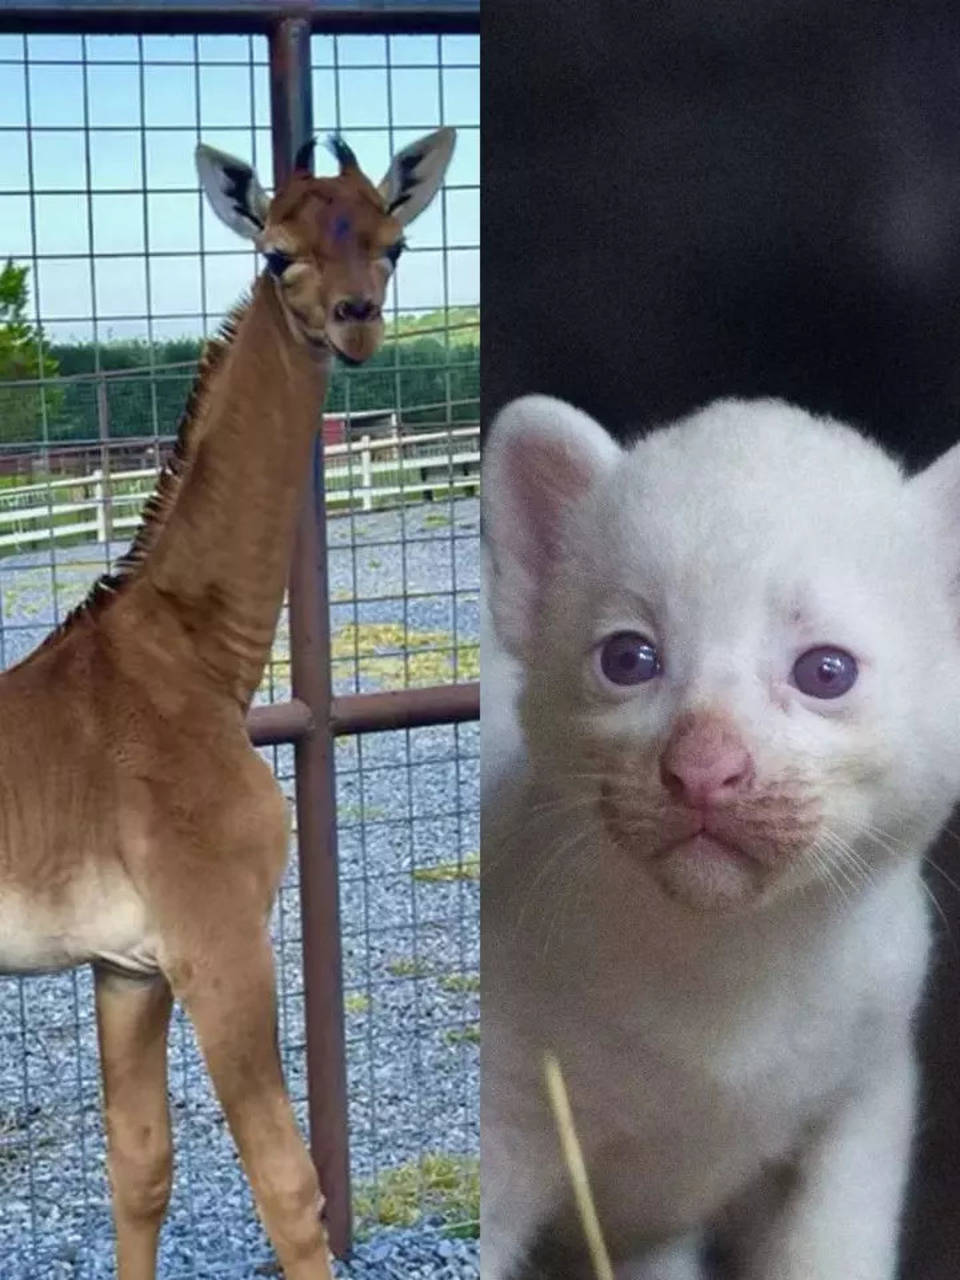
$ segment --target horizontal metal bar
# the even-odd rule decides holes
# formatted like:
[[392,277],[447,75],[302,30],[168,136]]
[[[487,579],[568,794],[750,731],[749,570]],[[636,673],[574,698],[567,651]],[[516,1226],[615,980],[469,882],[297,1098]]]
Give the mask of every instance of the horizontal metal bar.
[[334,697],[331,708],[333,732],[339,736],[475,720],[479,718],[479,683],[461,684]]
[[[158,133],[196,135],[197,122],[187,124],[141,124],[133,123],[92,125],[88,126],[67,124],[57,125],[30,124],[30,131],[34,134],[47,133],[104,134],[137,132],[149,135]],[[344,130],[350,133],[382,133],[387,130],[383,124],[370,125],[350,125]],[[185,68],[230,66],[230,63],[217,61],[205,63],[184,62],[176,64]],[[351,68],[338,67],[339,71],[350,70],[387,70],[386,64],[358,64]],[[0,134],[23,134],[24,124],[0,124]],[[250,134],[251,124],[240,125],[210,126],[236,133]],[[155,187],[148,190],[150,194],[176,193],[179,189],[175,187]],[[479,131],[480,125],[476,123],[457,124],[457,129]],[[6,65],[24,66],[23,57],[3,60]],[[269,133],[268,126],[254,122],[252,126],[257,133]],[[438,64],[418,64],[413,69],[423,70]],[[124,65],[114,61],[95,64],[102,66]],[[457,64],[442,63],[442,69],[453,69]],[[29,58],[30,65],[36,65],[39,60]],[[78,66],[75,59],[64,65]],[[477,69],[478,64],[468,64],[468,69]],[[479,184],[459,184],[476,188]],[[91,187],[92,192],[97,193],[101,188]],[[0,20],[6,11],[0,10]],[[225,252],[239,252],[236,250],[229,250]],[[316,69],[334,69],[319,67]],[[250,63],[243,63],[246,68]]]
[[[97,260],[133,259],[139,261],[178,258],[199,258],[201,254],[200,248],[185,248],[181,250],[154,250],[104,251],[93,253],[80,251],[46,252],[24,255],[39,262],[88,260],[92,257]],[[409,245],[404,248],[404,253],[410,256],[445,252],[475,252],[479,250],[479,242],[454,242],[445,247],[441,244]],[[240,261],[249,257],[249,251],[241,250],[209,250],[209,257],[232,258]],[[58,193],[39,190],[33,195],[38,199],[45,195]],[[85,195],[85,191],[79,190],[68,194]],[[149,194],[168,194],[164,191],[156,191]],[[155,318],[159,318],[164,313],[155,313]],[[9,194],[0,190],[0,196]],[[476,304],[459,304],[465,306],[471,306]],[[100,193],[93,191],[94,197]],[[441,310],[439,306],[431,310]]]
[[[87,66],[164,67],[196,68],[200,69],[229,67],[247,69],[251,66],[264,68],[268,65],[266,57],[228,58],[168,58],[145,56],[141,58],[100,57],[88,52],[85,61]],[[440,62],[351,62],[343,59],[337,63],[320,61],[312,63],[312,70],[335,70],[339,72],[381,70],[478,70],[478,61],[459,61],[445,58]],[[77,58],[30,55],[0,56],[0,65],[23,67],[25,60],[32,66],[78,66]],[[32,132],[74,132],[127,131],[139,127],[131,125],[58,126],[32,124]],[[386,126],[350,124],[350,133],[383,132]],[[236,131],[249,133],[251,124],[240,125],[225,126]],[[269,125],[252,121],[253,127],[264,133],[269,133]],[[191,131],[195,126],[169,125],[171,131]],[[2,126],[6,131],[17,127]],[[165,126],[147,126],[156,129]]]
[[290,701],[252,707],[247,717],[247,729],[254,746],[266,746],[300,741],[309,735],[313,727],[313,718],[309,707],[298,698]]
[[[460,723],[479,719],[479,683],[465,683],[367,694],[347,695],[333,698],[331,710],[333,733],[339,736],[448,723]],[[314,723],[309,707],[297,698],[285,702],[253,707],[247,717],[247,730],[255,747],[300,741],[311,733]]]
[[266,33],[285,17],[306,19],[314,31],[389,33],[396,32],[451,33],[479,31],[480,0],[140,0],[133,6],[129,0],[15,0],[0,7],[0,31],[107,33]]
[[[91,187],[46,187],[37,185],[33,188],[0,188],[0,196],[17,196],[24,198],[39,196],[117,195],[150,196],[185,195],[196,197],[199,187],[107,187],[95,185]],[[215,257],[256,258],[256,252],[249,249],[219,249],[212,247],[204,247],[204,254]],[[33,125],[30,132],[68,133],[80,135],[97,131],[79,126],[67,126],[63,128],[52,126],[42,128]],[[479,191],[479,183],[444,183],[445,192],[466,191]],[[150,256],[179,256],[184,253],[195,254],[200,250],[151,250]],[[0,126],[0,135],[7,133],[23,135],[23,126]],[[379,127],[351,127],[350,132],[386,132]],[[0,66],[9,65],[23,67],[23,60],[0,60]],[[442,309],[436,307],[398,308],[399,312],[420,310],[425,311]],[[408,68],[393,66],[391,70],[423,70],[422,66],[412,63]],[[163,126],[144,126],[143,133],[159,133]],[[457,125],[458,132],[468,129],[479,130],[478,125]],[[71,253],[46,255],[50,257],[91,256]],[[196,133],[196,125],[182,127],[182,132]],[[114,131],[140,132],[139,126]],[[121,254],[113,256],[145,256],[145,251],[137,251],[134,255]],[[101,64],[110,66],[123,65],[113,61]],[[78,66],[74,60],[61,65]],[[38,65],[37,60],[31,59],[30,66]],[[212,65],[219,67],[232,64],[217,63]],[[268,134],[268,129],[262,128],[260,132]],[[442,243],[434,248],[444,248]],[[178,66],[190,64],[168,64]],[[450,64],[443,64],[448,69]]]

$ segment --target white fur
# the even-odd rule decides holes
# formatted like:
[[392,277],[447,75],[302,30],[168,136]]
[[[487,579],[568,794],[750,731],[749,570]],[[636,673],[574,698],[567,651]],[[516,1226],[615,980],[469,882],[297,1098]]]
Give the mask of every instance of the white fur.
[[[542,1054],[552,1048],[560,1057],[604,1224],[624,1280],[701,1275],[690,1237],[724,1223],[733,1232],[746,1280],[891,1280],[912,1129],[914,1070],[910,1025],[927,962],[928,928],[919,861],[960,795],[960,451],[955,449],[915,480],[859,433],[778,402],[723,401],[622,451],[594,423],[561,402],[533,396],[507,407],[492,429],[484,473],[489,605],[500,642],[487,636],[483,653],[484,803],[482,1131],[484,1280],[507,1280],[535,1234],[564,1203],[568,1187],[541,1082]],[[622,745],[646,761],[637,785],[651,788],[658,752],[681,713],[707,705],[736,723],[763,779],[799,773],[828,830],[851,850],[828,867],[804,853],[736,910],[696,909],[665,894],[643,849],[628,857],[597,816],[598,779],[579,754],[585,739]],[[666,656],[664,675],[619,695],[599,687],[590,653],[605,634],[627,627],[652,636]],[[833,702],[807,698],[789,680],[794,660],[808,647],[829,642],[855,654],[861,671],[852,691]],[[783,1166],[795,1179],[777,1200],[767,1199]]]

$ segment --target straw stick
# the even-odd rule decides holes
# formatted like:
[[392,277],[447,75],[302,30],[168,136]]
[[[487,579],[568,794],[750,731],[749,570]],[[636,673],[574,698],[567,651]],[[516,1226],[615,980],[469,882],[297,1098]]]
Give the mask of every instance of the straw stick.
[[544,1055],[544,1071],[548,1095],[577,1209],[597,1280],[614,1280],[614,1273],[603,1237],[591,1190],[581,1147],[577,1135],[563,1075],[557,1058],[549,1052]]

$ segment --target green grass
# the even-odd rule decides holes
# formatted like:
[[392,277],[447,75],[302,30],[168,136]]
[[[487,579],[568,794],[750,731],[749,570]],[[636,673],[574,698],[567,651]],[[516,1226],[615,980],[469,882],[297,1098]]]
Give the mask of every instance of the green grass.
[[450,862],[415,868],[413,872],[413,879],[423,882],[452,882],[460,880],[478,880],[480,875],[479,857],[465,858],[462,862]]
[[[352,674],[355,662],[357,675],[370,679],[380,688],[391,689],[449,684],[453,682],[455,653],[457,681],[463,682],[479,679],[479,645],[472,641],[456,645],[453,633],[446,631],[422,631],[394,623],[350,623],[334,630],[331,636],[331,655],[335,662],[334,677]],[[269,670],[261,688],[269,689],[270,679],[279,684],[290,678],[288,621],[283,617],[278,629]]]
[[417,1161],[411,1161],[383,1171],[376,1184],[359,1184],[354,1191],[354,1210],[360,1235],[368,1234],[377,1227],[412,1227],[425,1216],[439,1216],[446,1222],[448,1234],[473,1237],[478,1233],[479,1209],[479,1164],[476,1158],[428,1151]]
[[454,1046],[465,1043],[472,1044],[479,1044],[481,1037],[479,1022],[459,1028],[450,1028],[444,1034],[444,1039],[447,1044]]
[[442,990],[453,993],[476,993],[480,991],[480,977],[476,974],[470,974],[450,973],[441,978],[439,984]]
[[390,975],[396,978],[419,977],[427,976],[430,971],[426,962],[410,957],[396,957],[386,963],[385,968]]
[[387,816],[387,811],[381,807],[372,805],[347,804],[342,806],[338,809],[338,819],[342,822],[356,823],[381,820]]
[[386,688],[418,687],[450,683],[454,674],[454,649],[457,657],[457,678],[462,681],[479,679],[479,647],[475,642],[455,646],[452,634],[447,631],[421,631],[393,623],[351,623],[333,631],[331,639],[331,654],[334,660],[357,659],[359,674],[374,678]]
[[349,1014],[360,1014],[368,1011],[371,1004],[370,998],[367,994],[360,992],[351,992],[344,996],[344,1009]]

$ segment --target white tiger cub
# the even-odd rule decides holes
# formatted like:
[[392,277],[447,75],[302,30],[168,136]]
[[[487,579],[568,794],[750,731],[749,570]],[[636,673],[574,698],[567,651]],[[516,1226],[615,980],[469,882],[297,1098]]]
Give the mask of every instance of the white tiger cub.
[[[558,400],[529,396],[506,407],[492,426],[483,468],[488,606],[496,634],[483,653],[482,1176],[481,1274],[485,1280],[588,1277],[541,1076],[544,1050],[556,1051],[565,1073],[605,1236],[622,1280],[693,1280],[706,1275],[705,1244],[719,1237],[742,1280],[892,1280],[913,1127],[915,1068],[910,1023],[922,986],[930,937],[919,862],[960,796],[960,446],[915,477],[856,431],[776,401],[721,401],[622,450],[593,420]],[[512,662],[519,673],[518,722],[510,730]]]

